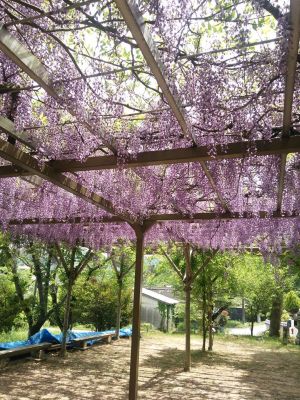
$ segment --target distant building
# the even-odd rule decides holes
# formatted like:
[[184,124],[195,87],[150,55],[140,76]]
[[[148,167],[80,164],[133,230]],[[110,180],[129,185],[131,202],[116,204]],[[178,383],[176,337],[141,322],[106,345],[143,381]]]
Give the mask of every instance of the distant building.
[[169,297],[163,294],[159,293],[164,288],[151,289],[143,288],[142,291],[141,318],[142,323],[148,323],[152,324],[156,328],[168,332],[174,324],[174,311],[175,305],[179,303],[179,301],[171,297]]

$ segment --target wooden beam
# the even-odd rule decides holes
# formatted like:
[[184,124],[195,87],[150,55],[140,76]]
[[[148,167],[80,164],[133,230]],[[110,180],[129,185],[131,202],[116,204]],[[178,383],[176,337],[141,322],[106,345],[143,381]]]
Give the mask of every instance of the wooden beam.
[[239,213],[237,212],[228,212],[219,214],[214,212],[202,213],[196,213],[192,216],[188,215],[176,214],[160,214],[149,216],[148,220],[152,222],[177,221],[183,221],[192,222],[212,220],[228,220],[251,219],[256,218],[260,219],[279,218],[296,218],[300,216],[298,211],[290,213],[279,213],[277,212],[269,213],[265,211],[261,211],[255,214],[248,212]]
[[33,143],[32,144],[32,140],[26,132],[24,132],[16,130],[14,123],[9,119],[3,116],[0,116],[0,130],[6,133],[27,146],[32,149],[36,149]]
[[[246,158],[254,155],[259,156],[276,155],[300,152],[300,136],[294,136],[292,137],[269,140],[259,140],[251,142],[239,142],[229,143],[227,146],[223,145],[217,145],[213,157],[210,153],[210,148],[206,146],[153,151],[139,153],[136,158],[129,159],[120,165],[124,168],[129,168],[153,166],[171,164],[207,161],[214,161],[224,159]],[[72,172],[102,170],[119,168],[118,158],[114,155],[109,156],[89,157],[86,161],[66,160],[57,160],[46,163],[58,172]],[[0,169],[0,178],[28,175],[28,172],[19,168],[11,166],[2,166]],[[255,147],[255,153],[252,152]]]
[[[191,128],[189,128],[184,113],[183,108],[174,90],[171,90],[169,85],[165,77],[165,73],[163,63],[161,62],[158,50],[152,38],[152,33],[147,25],[146,25],[143,17],[139,10],[135,0],[114,0],[139,47],[155,78],[175,116],[185,136],[192,140],[195,145],[196,142]],[[209,170],[204,160],[201,165],[212,187],[216,194],[219,201],[226,211],[228,211],[228,207]]]
[[164,67],[160,59],[158,51],[154,42],[152,33],[147,25],[134,0],[114,0],[127,25],[139,47],[150,69],[163,93],[179,124],[184,134],[192,139],[183,112],[182,106],[180,105],[176,95],[170,88],[165,77]]
[[92,204],[97,206],[110,213],[117,215],[125,221],[130,223],[135,222],[125,213],[121,215],[115,209],[111,202],[108,200],[91,191],[82,185],[70,178],[60,173],[57,173],[51,166],[39,161],[28,154],[0,138],[0,157],[1,157],[19,167],[23,170],[29,171],[32,175],[36,175],[73,194],[78,197],[79,197]]
[[[287,60],[284,102],[283,125],[283,130],[282,137],[289,137],[292,124],[292,112],[293,98],[295,82],[297,63],[299,43],[300,33],[300,0],[290,0],[290,33]],[[279,176],[279,180],[277,196],[277,211],[281,211],[283,198],[286,167],[286,162],[287,154],[282,154],[281,158]]]
[[288,49],[287,60],[285,90],[284,105],[283,128],[283,135],[288,135],[291,127],[292,117],[292,113],[293,97],[295,82],[297,63],[299,43],[300,33],[300,0],[290,0],[290,32]]
[[[17,131],[13,122],[9,119],[3,116],[0,116],[0,132],[1,130],[25,145],[35,151],[35,147],[32,141],[29,137],[26,132]],[[35,176],[29,176],[21,178],[35,186],[39,186],[41,185],[43,181],[41,177]]]
[[[212,220],[236,220],[255,219],[253,218],[262,219],[282,219],[299,218],[300,214],[297,210],[290,213],[283,213],[275,212],[269,213],[265,211],[261,211],[256,214],[247,212],[241,213],[232,213],[228,212],[219,214],[214,212],[200,213],[196,213],[192,216],[180,214],[155,214],[148,217],[147,220],[151,223],[173,221],[183,221],[193,223]],[[110,217],[95,217],[91,218],[87,217],[73,217],[71,218],[67,217],[62,219],[50,218],[26,218],[21,220],[13,219],[9,221],[9,225],[38,225],[43,224],[43,225],[66,224],[95,224],[118,223],[124,222],[123,218],[116,216]]]
[[[60,104],[63,105],[64,101],[63,99],[54,88],[49,75],[46,69],[36,56],[35,56],[21,43],[10,34],[4,26],[0,23],[0,50],[16,64],[36,82],[52,97]],[[115,148],[110,143],[105,140],[101,134],[95,132],[92,126],[87,122],[83,120],[83,124],[93,135],[97,134],[102,140],[104,145],[115,154],[116,152]],[[70,107],[66,107],[67,111],[72,115],[76,117],[75,111]]]
[[230,211],[227,203],[222,194],[218,188],[212,176],[210,171],[207,166],[205,161],[200,161],[201,166],[211,186],[216,194],[218,201],[226,212],[228,212]]
[[35,81],[52,97],[59,100],[58,94],[53,88],[48,73],[45,68],[36,56],[35,56],[10,34],[5,27],[1,23],[0,28],[0,50],[6,55]]
[[57,225],[70,224],[87,224],[85,225],[91,224],[114,223],[123,223],[124,221],[122,218],[114,216],[110,217],[86,217],[73,217],[71,218],[67,217],[63,219],[51,218],[25,218],[21,220],[13,219],[9,221],[9,225],[54,225],[59,224]]
[[286,164],[287,154],[282,154],[281,156],[280,167],[279,176],[279,180],[277,196],[277,211],[280,212],[282,208],[283,195],[284,189],[284,185],[286,169]]
[[[211,148],[207,146],[166,150],[151,151],[139,153],[135,158],[129,159],[120,165],[125,168],[143,167],[161,165],[202,161],[213,161],[223,159],[231,159],[248,157],[252,155],[261,156],[288,153],[300,152],[300,135],[282,139],[274,139],[269,141],[265,140],[258,140],[250,142],[234,142],[227,145],[216,145],[214,155],[211,154]],[[57,170],[63,172],[71,172],[110,169],[118,168],[119,165],[117,156],[100,156],[98,157],[90,157],[84,162],[72,160],[51,161],[51,165]]]

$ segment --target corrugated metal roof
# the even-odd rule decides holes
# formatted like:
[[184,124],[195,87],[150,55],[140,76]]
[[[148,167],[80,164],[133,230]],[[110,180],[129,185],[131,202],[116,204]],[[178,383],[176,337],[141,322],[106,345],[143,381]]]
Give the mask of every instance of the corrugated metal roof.
[[142,288],[142,294],[157,300],[166,304],[174,305],[179,303],[179,301],[174,299],[158,293],[154,291],[144,288]]

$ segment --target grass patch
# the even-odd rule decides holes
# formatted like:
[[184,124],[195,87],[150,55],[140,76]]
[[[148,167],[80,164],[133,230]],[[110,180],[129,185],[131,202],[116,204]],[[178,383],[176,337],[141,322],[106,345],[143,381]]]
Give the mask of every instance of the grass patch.
[[10,342],[22,340],[26,340],[28,337],[27,338],[28,332],[29,331],[25,329],[22,329],[18,330],[14,330],[10,332],[4,332],[0,333],[0,342]]
[[300,351],[300,346],[296,346],[295,344],[283,344],[281,338],[270,337],[266,335],[261,336],[257,337],[235,335],[215,335],[215,341],[240,344],[248,346],[260,347],[274,350],[285,349],[293,351]]
[[[283,344],[281,338],[276,338],[267,336],[263,336],[257,337],[235,335],[223,334],[216,334],[214,337],[214,343],[225,344],[239,344],[243,346],[252,347],[258,347],[272,350],[276,350],[285,349],[289,351],[300,351],[300,346],[293,344]],[[165,333],[158,330],[153,330],[155,331],[142,332],[142,337],[149,338],[157,338],[157,340],[165,338],[165,339],[170,340],[170,345],[172,342],[172,338],[179,338],[184,343],[185,334],[176,332],[172,333]],[[191,340],[202,340],[202,334],[191,334]]]
[[[0,342],[12,342],[22,340],[27,340],[28,338],[28,330],[23,328],[24,329],[13,330],[9,332],[4,332],[0,333]],[[71,329],[76,330],[94,331],[95,330],[93,326],[91,325],[76,325]],[[42,328],[43,329],[47,329],[53,334],[60,334],[61,332],[58,326],[49,326],[49,324],[45,324]]]
[[251,324],[252,323],[248,322],[243,323],[242,321],[234,320],[229,319],[226,324],[225,328],[246,328],[251,326]]

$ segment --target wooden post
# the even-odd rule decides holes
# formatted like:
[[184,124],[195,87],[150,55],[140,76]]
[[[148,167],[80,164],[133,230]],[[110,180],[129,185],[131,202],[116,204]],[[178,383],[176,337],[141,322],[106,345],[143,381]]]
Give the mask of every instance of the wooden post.
[[212,319],[213,309],[213,303],[212,296],[213,298],[212,283],[210,278],[209,280],[208,301],[209,302],[208,307],[208,323],[209,343],[208,350],[211,351],[212,351],[213,347],[213,323]]
[[67,292],[67,294],[65,306],[64,319],[62,337],[62,345],[60,354],[62,358],[66,356],[67,338],[69,326],[69,320],[71,303],[73,284],[73,278],[72,280],[70,276],[69,278]]
[[184,371],[190,371],[191,365],[191,337],[190,339],[191,331],[190,311],[191,295],[191,291],[192,287],[191,287],[193,276],[191,266],[191,249],[189,244],[185,242],[184,247],[184,251],[185,259],[186,263],[185,274],[183,281],[185,286],[184,288],[185,292],[185,343],[186,341],[185,358]]
[[131,353],[130,370],[129,393],[129,400],[137,400],[138,382],[139,356],[140,338],[140,328],[141,306],[141,292],[142,288],[143,266],[144,244],[144,235],[146,230],[144,226],[137,225],[133,226],[135,231],[137,240],[136,243],[136,260],[135,273],[134,294],[133,311],[132,334]]
[[117,304],[117,308],[116,327],[116,335],[115,333],[116,340],[119,340],[120,336],[120,330],[121,316],[122,298],[122,281],[119,276],[118,281],[118,287]]
[[190,308],[191,290],[191,286],[186,284],[185,289],[185,360],[184,371],[190,371],[191,363],[191,340],[190,336],[191,332],[190,313]]

